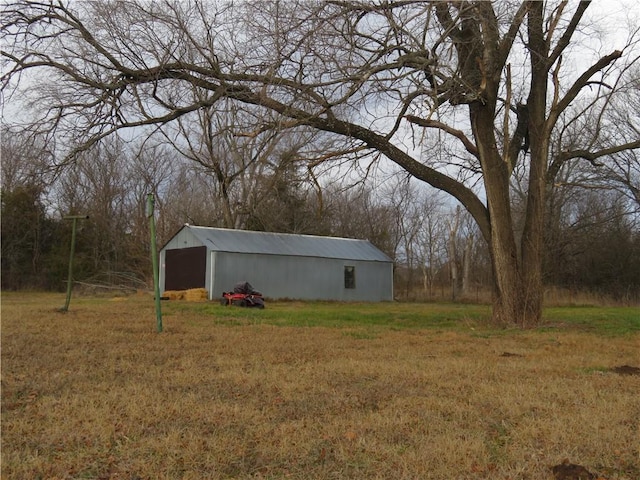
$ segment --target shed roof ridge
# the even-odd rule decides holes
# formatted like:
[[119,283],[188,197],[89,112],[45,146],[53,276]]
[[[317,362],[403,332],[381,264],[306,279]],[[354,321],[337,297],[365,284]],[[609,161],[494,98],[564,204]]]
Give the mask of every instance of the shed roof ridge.
[[367,239],[363,239],[343,237],[324,235],[280,232],[271,232],[254,230],[240,229],[221,227],[213,227],[193,225],[184,225],[191,229],[221,230],[231,232],[240,232],[250,234],[257,234],[279,236],[304,237],[315,238],[324,238],[336,240],[341,240],[359,242],[365,242],[372,243]]

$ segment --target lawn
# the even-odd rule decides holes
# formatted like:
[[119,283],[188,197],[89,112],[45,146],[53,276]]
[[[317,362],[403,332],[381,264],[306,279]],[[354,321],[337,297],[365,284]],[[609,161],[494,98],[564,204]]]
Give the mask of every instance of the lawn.
[[551,467],[567,459],[606,479],[640,479],[640,376],[621,366],[640,367],[640,317],[637,309],[557,308],[546,311],[544,326],[535,330],[501,330],[487,327],[488,307],[472,305],[408,304],[272,303],[264,310],[249,310],[209,303],[163,302],[164,333],[156,333],[153,300],[146,295],[121,298],[74,297],[66,315],[55,310],[64,303],[64,295],[2,293],[2,479],[246,479],[250,478],[335,479],[554,479]]

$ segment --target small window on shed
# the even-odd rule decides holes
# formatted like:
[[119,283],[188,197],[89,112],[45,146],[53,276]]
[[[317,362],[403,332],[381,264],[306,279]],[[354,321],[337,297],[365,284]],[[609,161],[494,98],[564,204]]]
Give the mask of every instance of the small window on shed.
[[344,269],[344,288],[347,289],[355,289],[356,284],[355,277],[355,267],[353,266],[345,266]]

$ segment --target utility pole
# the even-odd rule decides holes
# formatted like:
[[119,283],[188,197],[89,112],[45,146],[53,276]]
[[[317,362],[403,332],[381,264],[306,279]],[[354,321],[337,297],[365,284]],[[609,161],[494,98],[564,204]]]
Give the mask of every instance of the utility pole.
[[151,255],[154,283],[154,293],[156,313],[157,332],[159,333],[163,332],[161,305],[159,286],[159,279],[158,256],[156,240],[156,234],[154,208],[155,201],[153,193],[151,193],[147,195],[146,214],[149,219],[150,224],[151,246]]
[[76,236],[77,220],[82,219],[89,219],[89,215],[70,215],[63,218],[67,220],[72,220],[72,231],[70,251],[69,264],[68,269],[67,292],[65,305],[59,310],[62,312],[67,312],[70,304],[72,288],[73,276],[73,261],[75,250]]

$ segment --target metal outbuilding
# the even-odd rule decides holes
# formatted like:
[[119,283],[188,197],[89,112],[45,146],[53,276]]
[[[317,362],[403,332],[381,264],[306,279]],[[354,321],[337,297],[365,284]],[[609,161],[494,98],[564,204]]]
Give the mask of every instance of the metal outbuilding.
[[389,301],[393,299],[393,267],[392,260],[367,240],[250,231],[194,226],[186,224],[167,242],[160,252],[160,287],[162,291],[206,288],[210,300],[221,297],[222,292],[232,290],[236,283],[247,281],[269,298],[276,299],[332,300],[345,301]]

